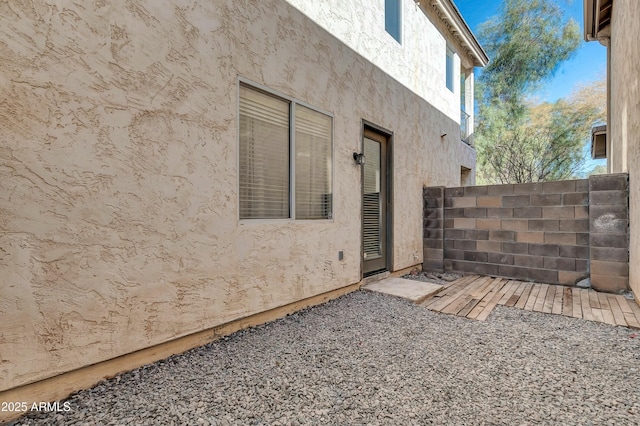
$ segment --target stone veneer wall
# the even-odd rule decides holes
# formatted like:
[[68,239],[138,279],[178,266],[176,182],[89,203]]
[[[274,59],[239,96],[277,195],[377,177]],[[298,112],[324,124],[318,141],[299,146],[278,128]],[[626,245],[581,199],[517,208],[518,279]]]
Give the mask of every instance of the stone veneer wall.
[[573,285],[590,275],[593,288],[605,291],[618,292],[628,289],[628,174],[590,176],[590,179],[537,183],[447,188],[441,187],[424,188],[424,269],[470,273],[565,285]]

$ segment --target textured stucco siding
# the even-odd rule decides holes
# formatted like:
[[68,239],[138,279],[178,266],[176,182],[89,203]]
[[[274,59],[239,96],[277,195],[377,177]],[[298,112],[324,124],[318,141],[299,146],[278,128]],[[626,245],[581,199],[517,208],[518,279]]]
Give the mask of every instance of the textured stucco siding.
[[[129,0],[77,3],[66,1],[9,2],[0,2],[0,355],[0,391],[114,357],[360,281],[361,274],[361,230],[360,168],[353,163],[352,152],[361,151],[363,119],[393,132],[393,270],[409,267],[422,262],[422,185],[457,186],[460,176],[460,141],[439,135],[444,131],[452,135],[459,125],[328,33],[283,0],[245,1]],[[323,221],[238,221],[238,81],[240,76],[334,114],[334,219]],[[344,260],[338,261],[338,250],[344,250]]]
[[610,121],[609,125],[612,149],[612,172],[629,171],[630,235],[630,285],[638,300],[640,300],[640,48],[637,37],[640,32],[640,2],[629,0],[615,0],[613,4],[611,26],[612,30],[610,44],[611,66]]
[[460,121],[460,57],[457,53],[454,58],[454,93],[446,87],[446,49],[448,41],[451,48],[457,52],[461,51],[457,43],[448,32],[430,5],[418,6],[411,0],[401,0],[401,44],[385,31],[385,0],[328,0],[320,2],[305,0],[287,0],[293,5],[347,45],[423,98],[427,100],[454,120]]

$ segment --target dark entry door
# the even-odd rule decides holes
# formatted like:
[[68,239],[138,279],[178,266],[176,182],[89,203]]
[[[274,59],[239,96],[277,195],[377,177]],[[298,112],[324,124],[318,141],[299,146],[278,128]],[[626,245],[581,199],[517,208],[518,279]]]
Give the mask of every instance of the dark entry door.
[[363,217],[363,273],[367,275],[377,271],[388,270],[387,242],[388,238],[387,211],[388,184],[387,173],[387,136],[368,130],[364,130],[363,151],[365,158],[365,163],[363,167],[363,201],[362,205]]

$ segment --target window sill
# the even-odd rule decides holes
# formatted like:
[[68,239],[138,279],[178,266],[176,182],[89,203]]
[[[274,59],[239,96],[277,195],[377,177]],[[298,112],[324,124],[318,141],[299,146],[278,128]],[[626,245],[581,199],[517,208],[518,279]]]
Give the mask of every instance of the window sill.
[[272,225],[279,225],[302,224],[311,224],[320,223],[325,224],[330,223],[334,223],[335,219],[293,219],[290,218],[286,219],[239,219],[239,226],[249,226]]

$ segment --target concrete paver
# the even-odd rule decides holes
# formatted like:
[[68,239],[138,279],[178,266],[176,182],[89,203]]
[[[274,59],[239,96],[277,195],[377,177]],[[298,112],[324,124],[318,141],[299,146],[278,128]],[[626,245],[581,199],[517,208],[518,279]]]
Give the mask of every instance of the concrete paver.
[[407,279],[401,278],[387,278],[361,287],[365,290],[387,294],[407,299],[415,303],[419,303],[437,293],[443,289],[443,285]]

